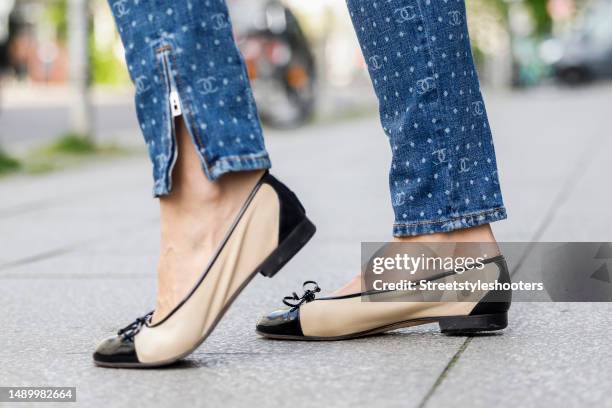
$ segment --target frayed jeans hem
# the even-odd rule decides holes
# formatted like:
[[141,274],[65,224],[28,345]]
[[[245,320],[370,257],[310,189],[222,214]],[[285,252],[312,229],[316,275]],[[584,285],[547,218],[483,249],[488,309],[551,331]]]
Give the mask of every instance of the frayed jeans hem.
[[[205,170],[208,180],[215,181],[225,174],[231,172],[235,172],[271,169],[271,162],[267,153],[259,155],[258,154],[223,157],[218,159]],[[152,195],[157,198],[163,196],[169,195],[171,191],[171,187],[162,180],[156,180]]]
[[466,214],[448,219],[440,220],[423,221],[411,223],[395,223],[393,227],[393,235],[397,238],[448,232],[479,226],[506,219],[508,214],[503,206],[497,208]]

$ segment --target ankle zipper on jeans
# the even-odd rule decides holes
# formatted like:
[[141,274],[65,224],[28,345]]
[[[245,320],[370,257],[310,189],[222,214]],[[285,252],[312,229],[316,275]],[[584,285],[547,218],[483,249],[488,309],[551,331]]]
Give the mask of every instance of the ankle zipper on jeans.
[[[165,77],[167,88],[167,100],[169,112],[173,146],[173,159],[169,169],[168,181],[170,188],[172,185],[172,172],[178,156],[178,147],[176,138],[174,117],[183,116],[183,121],[194,145],[197,153],[204,166],[208,167],[207,162],[202,149],[200,148],[195,136],[185,115],[189,115],[193,113],[192,109],[187,109],[187,111],[183,111],[183,107],[181,99],[173,73],[170,59],[172,55],[170,47],[164,47],[159,56],[161,58],[163,73]],[[172,63],[177,63],[173,58]]]
[[169,101],[171,110],[172,118],[177,117],[181,115],[182,113],[178,91],[174,88],[173,81],[171,81],[171,88],[169,96]]
[[169,91],[168,99],[170,107],[170,113],[173,118],[182,115],[182,111],[180,97],[173,77],[172,77],[169,60],[168,59],[169,52],[165,50],[161,56],[163,64],[165,78],[167,82]]
[[163,70],[168,88],[168,99],[170,118],[170,127],[172,146],[172,160],[169,166],[167,178],[168,184],[168,188],[172,189],[172,173],[178,157],[178,147],[175,129],[174,118],[182,115],[182,111],[180,97],[173,77],[172,77],[169,60],[169,51],[164,51],[161,55]]

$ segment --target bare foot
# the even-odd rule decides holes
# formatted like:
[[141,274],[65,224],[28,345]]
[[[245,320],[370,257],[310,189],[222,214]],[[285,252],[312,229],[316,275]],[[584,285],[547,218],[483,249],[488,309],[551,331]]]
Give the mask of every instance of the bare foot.
[[170,195],[160,198],[161,222],[161,241],[160,256],[157,270],[158,276],[157,303],[152,321],[156,323],[169,314],[194,287],[248,196],[265,171],[257,171],[230,173],[225,175],[215,182],[209,181],[202,170],[201,163],[190,138],[181,120],[178,120],[176,130],[179,155],[173,171],[173,188]]
[[[456,243],[480,243],[485,244],[485,250],[489,256],[494,256],[499,253],[495,238],[489,224],[480,226],[446,233],[440,233],[410,237],[394,238],[392,242],[402,242],[425,243],[440,256],[455,256],[455,253],[443,253],[452,247],[447,244]],[[361,292],[361,274],[357,274],[345,285],[332,293],[332,296],[340,296],[357,293]],[[472,250],[473,246],[467,245],[463,248],[467,251]],[[462,256],[476,256],[478,255],[467,253]]]

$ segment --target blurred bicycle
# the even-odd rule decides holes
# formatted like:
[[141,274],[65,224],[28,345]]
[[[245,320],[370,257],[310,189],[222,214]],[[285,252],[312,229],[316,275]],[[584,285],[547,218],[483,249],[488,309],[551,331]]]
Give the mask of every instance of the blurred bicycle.
[[316,100],[316,63],[308,42],[294,14],[279,0],[231,0],[227,2],[231,10],[237,42],[245,60],[261,119],[266,125],[277,128],[292,128],[302,125],[310,119],[314,112]]

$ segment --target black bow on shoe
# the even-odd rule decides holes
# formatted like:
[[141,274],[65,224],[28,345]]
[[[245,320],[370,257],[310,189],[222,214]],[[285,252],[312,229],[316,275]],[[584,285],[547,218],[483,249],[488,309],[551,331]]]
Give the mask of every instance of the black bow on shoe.
[[117,335],[122,336],[127,340],[133,341],[135,335],[139,333],[143,325],[147,323],[152,315],[153,315],[154,311],[151,311],[145,315],[136,319],[136,320],[127,326],[121,329],[117,333]]
[[[305,281],[303,285],[304,292],[300,298],[294,291],[292,296],[287,296],[283,298],[283,303],[295,309],[299,308],[302,304],[310,302],[315,300],[316,294],[321,291],[321,290],[317,283],[313,281]],[[309,284],[314,286],[312,288],[308,288]]]

